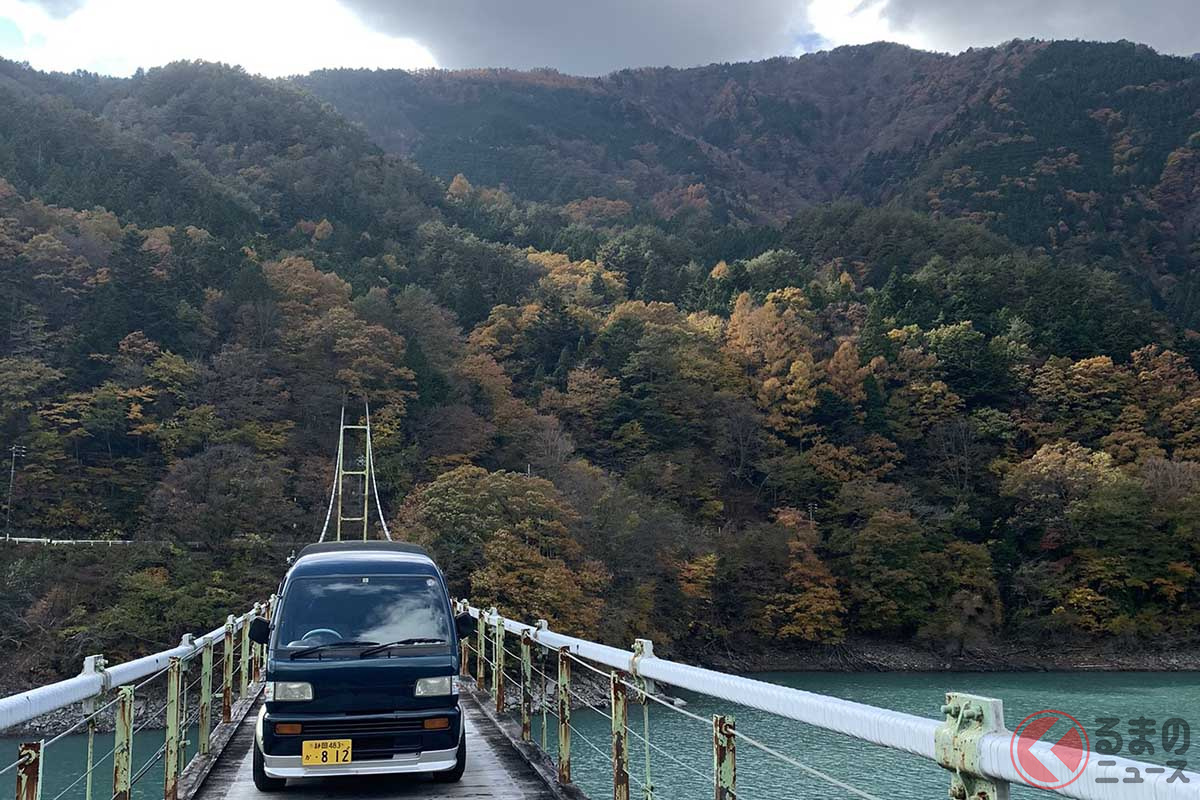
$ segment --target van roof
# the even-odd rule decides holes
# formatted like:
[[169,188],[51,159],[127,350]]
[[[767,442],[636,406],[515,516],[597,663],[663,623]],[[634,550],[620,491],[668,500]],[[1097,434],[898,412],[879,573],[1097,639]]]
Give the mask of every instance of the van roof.
[[358,574],[394,574],[398,573],[438,575],[438,569],[426,551],[421,547],[407,543],[378,541],[321,543],[307,546],[300,552],[289,573],[289,577],[332,575],[351,573]]
[[377,551],[415,554],[429,558],[427,551],[418,545],[404,542],[388,541],[341,541],[339,542],[330,542],[316,543],[305,546],[299,553],[300,558],[313,554],[341,552],[359,552],[372,550]]

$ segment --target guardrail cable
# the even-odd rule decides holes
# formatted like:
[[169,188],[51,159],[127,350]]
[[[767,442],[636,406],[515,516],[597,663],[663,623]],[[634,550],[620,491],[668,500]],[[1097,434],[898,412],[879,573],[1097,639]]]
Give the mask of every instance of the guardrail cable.
[[8,765],[0,769],[0,776],[22,765],[26,761],[25,757],[21,757],[16,760]]
[[[865,800],[880,800],[879,798],[805,764],[751,737],[742,731],[735,729],[734,734],[748,745],[826,782],[843,789]],[[646,692],[645,697],[677,713],[690,718],[707,727],[711,727],[711,721]],[[679,761],[650,741],[650,746],[668,758],[678,763]],[[622,680],[621,683],[634,690],[641,691],[639,687]],[[629,730],[632,735],[645,741],[636,731]]]
[[577,656],[567,651],[568,658],[600,676],[607,681],[611,679],[611,673],[600,669],[591,665],[591,664]]
[[164,743],[133,776],[130,781],[130,787],[136,785],[141,778],[165,755],[166,747],[165,741]]
[[643,694],[644,697],[677,713],[695,720],[705,726],[706,728],[711,729],[712,723],[711,719],[706,719],[692,712],[690,712],[672,703],[647,692],[643,692],[642,688],[637,686],[622,679],[620,682],[625,686],[638,692]]
[[90,767],[86,769],[70,784],[53,797],[52,800],[60,800],[72,789],[96,770],[96,767],[103,763],[115,753],[116,748],[114,747],[106,754],[98,759],[96,759]]
[[143,688],[156,679],[165,674],[170,668],[169,664],[165,667],[147,677],[141,682],[132,687],[135,692]]
[[59,741],[77,730],[90,720],[94,719],[101,713],[115,705],[121,700],[117,697],[107,703],[76,722],[68,728],[61,732],[51,739],[43,743],[43,751]]
[[158,718],[159,715],[165,712],[170,701],[168,700],[164,705],[152,712],[144,714],[144,718],[141,724],[137,726],[133,729],[133,733],[137,733],[142,731]]
[[838,787],[865,800],[881,800],[879,798],[831,776],[821,771],[800,762],[763,743],[756,740],[739,730],[731,732],[747,744],[830,784]]
[[628,729],[628,733],[638,739],[646,743],[657,753],[707,782],[712,782],[712,774],[706,774],[700,770],[688,764],[661,747],[650,741],[632,729]]

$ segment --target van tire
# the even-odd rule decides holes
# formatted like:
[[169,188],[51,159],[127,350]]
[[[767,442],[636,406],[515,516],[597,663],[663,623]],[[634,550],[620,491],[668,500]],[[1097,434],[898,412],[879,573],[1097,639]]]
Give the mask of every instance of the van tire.
[[458,747],[455,766],[448,770],[432,773],[433,781],[441,783],[455,783],[461,780],[465,771],[467,755],[465,731]]
[[283,790],[286,785],[286,779],[269,777],[265,771],[265,759],[256,737],[253,749],[253,782],[258,790],[264,792],[273,792]]

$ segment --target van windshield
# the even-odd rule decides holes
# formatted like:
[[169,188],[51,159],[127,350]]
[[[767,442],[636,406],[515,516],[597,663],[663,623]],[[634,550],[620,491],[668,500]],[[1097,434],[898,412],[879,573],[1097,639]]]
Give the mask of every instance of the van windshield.
[[451,639],[451,624],[443,589],[439,581],[429,576],[372,576],[354,577],[300,578],[288,586],[280,612],[277,643],[287,648],[303,648],[352,642],[356,645],[381,644],[410,640],[449,643]]

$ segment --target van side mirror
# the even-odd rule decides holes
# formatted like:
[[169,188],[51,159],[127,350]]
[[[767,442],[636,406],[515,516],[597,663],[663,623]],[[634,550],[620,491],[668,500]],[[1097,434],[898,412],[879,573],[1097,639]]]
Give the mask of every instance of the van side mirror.
[[259,617],[251,620],[249,624],[248,638],[254,643],[265,646],[269,644],[270,634],[270,623],[265,619]]
[[464,612],[455,616],[455,624],[457,633],[460,638],[468,638],[476,628],[476,623],[473,617],[468,613]]

